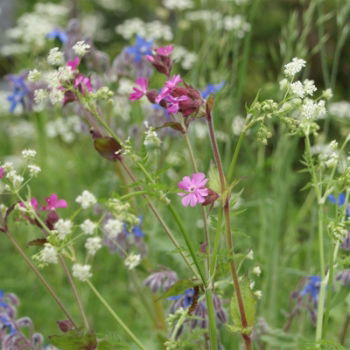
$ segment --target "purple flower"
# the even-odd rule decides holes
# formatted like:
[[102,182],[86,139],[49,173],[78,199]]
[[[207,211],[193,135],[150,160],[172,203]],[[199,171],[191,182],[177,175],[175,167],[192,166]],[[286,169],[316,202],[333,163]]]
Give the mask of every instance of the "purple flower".
[[309,295],[310,298],[317,304],[320,287],[321,279],[319,276],[311,276],[309,277],[308,278],[308,282],[305,284],[303,289],[299,292],[299,296],[302,297],[306,296],[304,295]]
[[178,187],[187,193],[178,193],[178,195],[182,197],[182,206],[189,206],[193,207],[199,203],[205,203],[205,198],[208,194],[208,190],[205,186],[208,180],[205,178],[205,174],[201,173],[193,173],[191,178],[188,176],[186,176],[178,183]]
[[134,57],[134,63],[138,63],[143,59],[141,58],[148,55],[152,55],[152,52],[153,40],[148,41],[142,37],[138,35],[136,35],[136,41],[134,46],[132,46],[125,48],[125,52],[130,55]]
[[62,208],[67,208],[67,206],[68,206],[66,201],[62,199],[58,199],[58,198],[57,194],[53,194],[48,197],[44,200],[47,202],[47,206],[45,206],[41,209],[43,210],[50,211],[54,211],[55,209]]
[[151,289],[153,293],[156,293],[160,291],[166,292],[178,279],[176,272],[166,269],[164,269],[164,270],[156,272],[152,274],[144,280],[144,285],[148,286]]
[[18,104],[22,104],[24,107],[24,100],[25,96],[27,96],[29,92],[29,90],[26,84],[24,75],[10,75],[8,78],[12,84],[13,85],[13,89],[12,94],[7,97],[7,99],[10,103],[10,111],[12,114],[15,110]]
[[225,83],[223,80],[221,83],[215,84],[211,84],[209,83],[205,89],[201,92],[202,97],[206,99],[206,98],[222,89]]
[[60,29],[56,28],[54,29],[46,35],[46,38],[54,40],[55,39],[59,40],[63,44],[64,44],[68,41],[68,37],[65,31],[64,31]]

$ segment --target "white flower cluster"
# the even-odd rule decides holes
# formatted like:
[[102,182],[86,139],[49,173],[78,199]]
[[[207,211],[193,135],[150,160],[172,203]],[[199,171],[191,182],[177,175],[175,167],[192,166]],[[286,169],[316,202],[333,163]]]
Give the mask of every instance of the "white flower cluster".
[[[14,190],[18,189],[23,182],[24,181],[24,177],[18,174],[14,167],[13,163],[11,162],[6,162],[0,166],[5,170],[5,178],[10,181],[11,186],[13,190]],[[6,190],[7,188],[9,191],[10,188],[6,186]]]
[[328,168],[333,168],[337,167],[339,160],[339,154],[338,145],[337,141],[334,140],[324,147],[321,153],[319,153],[319,157],[321,165],[323,165]]
[[86,281],[92,277],[91,269],[91,265],[88,265],[74,264],[72,268],[72,272],[73,276],[81,281],[85,282]]
[[306,61],[302,59],[294,57],[291,62],[290,62],[284,66],[284,74],[289,77],[294,77],[295,74],[299,73],[306,64]]
[[133,18],[125,21],[121,24],[117,26],[115,30],[119,34],[125,39],[131,39],[137,34],[143,37],[148,39],[169,41],[173,39],[173,34],[170,27],[157,20],[150,22],[145,22],[138,18]]
[[135,254],[131,253],[125,258],[124,263],[126,267],[130,270],[134,269],[137,265],[138,266],[141,260],[141,256],[139,254]]
[[350,120],[350,103],[347,101],[338,101],[340,102],[331,103],[329,106],[329,111],[331,115],[341,118],[348,119]]
[[1,53],[4,55],[9,55],[29,52],[33,50],[33,48],[44,48],[47,41],[46,36],[53,28],[58,27],[63,24],[68,12],[68,10],[66,6],[50,3],[40,3],[35,6],[34,12],[26,13],[19,17],[17,22],[17,26],[6,31],[7,37],[18,42],[16,43],[2,46]]
[[129,79],[125,78],[121,78],[118,82],[118,86],[117,90],[118,94],[122,95],[126,95],[129,96],[132,91],[135,84],[134,82]]
[[86,219],[80,226],[80,227],[84,234],[89,235],[93,234],[97,226],[97,224],[93,222],[89,219]]
[[34,177],[38,175],[41,171],[41,168],[38,166],[34,164],[28,164],[28,168],[30,176]]
[[58,255],[57,251],[54,246],[53,247],[50,243],[46,243],[45,242],[44,247],[40,252],[38,257],[41,262],[45,264],[57,264],[58,262]]
[[105,225],[104,224],[104,229],[106,232],[109,238],[113,238],[117,237],[120,232],[122,232],[124,226],[123,222],[117,219],[109,219]]
[[189,51],[183,47],[181,46],[176,46],[172,54],[172,57],[175,62],[180,62],[182,68],[187,70],[191,69],[193,65],[197,60],[197,54],[194,53]]
[[81,121],[79,117],[75,115],[67,117],[61,117],[47,123],[46,128],[46,132],[49,138],[59,137],[66,143],[72,143],[76,138],[77,134],[81,133],[82,127]]
[[89,255],[94,256],[98,250],[102,247],[102,241],[100,237],[91,237],[87,239],[85,243],[85,247]]
[[69,220],[60,219],[54,224],[54,228],[57,232],[58,238],[61,240],[66,239],[64,238],[72,232],[72,222]]
[[41,74],[42,73],[37,70],[38,69],[34,69],[30,71],[29,71],[27,79],[30,82],[36,82],[40,80],[42,76]]
[[36,157],[37,152],[35,150],[29,149],[25,149],[23,150],[22,151],[22,155],[25,160],[31,160]]
[[75,201],[80,204],[83,209],[87,209],[90,207],[91,207],[97,203],[96,197],[93,194],[86,190],[84,190],[81,195],[78,196]]
[[[303,98],[306,96],[313,96],[314,93],[317,89],[315,85],[313,80],[306,79],[303,82],[299,81],[294,82],[290,84],[290,87],[291,91],[296,97]],[[283,84],[282,82],[281,85]]]
[[162,3],[164,7],[170,10],[182,10],[189,9],[193,7],[193,3],[192,0],[163,0]]
[[146,128],[145,135],[144,142],[143,142],[146,147],[159,147],[161,143],[161,141],[157,133],[153,127],[149,127],[148,123],[146,121],[145,124]]
[[50,50],[48,55],[47,60],[50,65],[58,66],[63,64],[64,62],[64,57],[63,52],[57,47],[55,47]]
[[243,38],[248,31],[249,33],[251,26],[242,15],[238,14],[231,16],[225,16],[219,12],[206,10],[198,10],[196,11],[191,11],[186,13],[185,18],[190,21],[200,21],[205,22],[206,26],[210,25],[210,27],[219,30],[224,30],[230,32],[234,32],[237,38]]
[[83,41],[79,41],[75,43],[75,44],[72,48],[73,50],[77,56],[82,57],[88,52],[91,47],[91,46]]

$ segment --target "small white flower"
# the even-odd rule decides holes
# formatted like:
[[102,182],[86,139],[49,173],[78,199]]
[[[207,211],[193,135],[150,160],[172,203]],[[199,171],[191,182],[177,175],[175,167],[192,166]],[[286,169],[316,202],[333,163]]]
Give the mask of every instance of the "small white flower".
[[71,68],[72,67],[66,66],[62,66],[64,67],[59,67],[57,75],[58,75],[58,79],[63,82],[65,82],[70,80],[73,78],[74,74]]
[[260,290],[256,290],[254,293],[255,296],[259,299],[261,299],[262,295],[262,291]]
[[141,256],[138,254],[132,254],[132,253],[128,255],[124,261],[125,266],[130,270],[134,269],[139,264],[141,260]]
[[64,63],[64,59],[63,52],[60,51],[58,47],[54,47],[56,48],[51,49],[47,58],[48,64],[56,66],[61,65]]
[[247,259],[252,260],[254,259],[254,253],[252,249],[250,249],[246,257]]
[[161,143],[161,141],[157,133],[153,127],[149,127],[145,132],[145,134],[144,145],[147,147],[159,147]]
[[98,250],[102,247],[102,241],[100,237],[91,237],[87,239],[85,243],[85,247],[87,250],[89,255],[94,256]]
[[191,0],[163,0],[163,6],[170,10],[178,9],[179,10],[183,10],[188,9],[193,7],[193,4]]
[[25,160],[30,160],[36,157],[37,152],[35,150],[29,149],[24,149],[26,150],[22,150],[22,155]]
[[306,95],[312,96],[317,89],[315,85],[313,80],[306,79],[303,83],[304,87],[304,91]]
[[55,88],[51,90],[49,96],[50,100],[53,105],[62,104],[64,99],[64,95],[63,91],[57,88]]
[[124,226],[122,221],[121,221],[117,219],[109,219],[107,223],[104,226],[104,228],[110,238],[114,238],[122,231]]
[[92,277],[91,269],[91,265],[88,265],[74,264],[72,268],[72,272],[73,276],[81,281],[85,282],[86,281]]
[[299,81],[297,81],[291,84],[290,83],[290,88],[293,94],[298,97],[301,98],[303,98],[305,94],[304,88],[303,84]]
[[75,54],[81,57],[82,57],[88,52],[91,47],[88,43],[87,45],[84,41],[78,41],[73,47],[73,52],[74,50]]
[[58,255],[56,250],[54,246],[53,246],[49,243],[45,243],[44,246],[44,248],[40,251],[39,258],[43,263],[50,264],[57,264],[58,262]]
[[284,74],[289,77],[292,77],[299,72],[300,72],[303,67],[305,67],[306,63],[306,61],[295,57],[295,58],[292,59],[292,61],[284,66]]
[[81,205],[83,209],[86,209],[95,205],[97,201],[94,195],[88,191],[86,190],[84,190],[81,195],[78,196],[75,201]]
[[80,227],[84,234],[90,235],[93,234],[97,226],[97,224],[93,222],[89,219],[86,219],[80,226]]
[[34,92],[34,100],[36,104],[40,104],[44,102],[48,96],[48,94],[47,90],[43,89],[36,89]]
[[332,89],[329,88],[323,91],[323,97],[327,100],[329,100],[333,98],[333,93]]
[[11,181],[13,186],[16,188],[20,186],[23,183],[24,179],[21,175],[17,175],[19,174],[14,170],[10,170],[12,171],[6,172],[6,178],[7,178]]
[[33,164],[29,164],[28,167],[29,172],[32,177],[33,175],[33,177],[37,175],[41,172],[41,168],[38,166]]
[[72,229],[72,222],[69,220],[60,219],[55,223],[54,228],[57,232],[59,239],[63,240],[67,235],[71,233]]
[[36,82],[40,80],[42,75],[41,74],[37,69],[32,69],[34,70],[29,71],[27,80],[30,82]]
[[258,276],[262,275],[261,274],[261,270],[260,266],[255,266],[253,269],[253,273]]

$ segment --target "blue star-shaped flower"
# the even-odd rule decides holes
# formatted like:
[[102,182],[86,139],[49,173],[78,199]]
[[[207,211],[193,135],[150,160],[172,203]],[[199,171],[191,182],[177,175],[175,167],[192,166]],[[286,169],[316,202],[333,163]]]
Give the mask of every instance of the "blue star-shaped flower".
[[134,57],[134,61],[135,63],[139,63],[141,61],[142,57],[148,55],[152,55],[152,52],[153,40],[148,41],[142,37],[138,35],[136,35],[136,41],[134,46],[126,47],[125,50],[126,53]]
[[22,75],[11,75],[10,74],[9,79],[13,85],[13,89],[12,94],[7,97],[7,99],[10,103],[10,112],[13,113],[19,103],[24,104],[24,98],[28,93],[28,88],[25,82],[25,77]]
[[208,84],[206,88],[201,92],[202,97],[206,99],[210,95],[215,93],[222,89],[225,83],[223,80],[221,83],[215,84]]
[[[338,197],[336,197],[332,194],[331,194],[327,197],[330,202],[339,206],[341,206],[340,207],[345,205],[346,197],[345,192],[344,194],[343,192],[339,194]],[[346,216],[350,217],[350,207],[349,205],[346,209]]]
[[317,302],[318,298],[319,291],[320,287],[321,279],[319,276],[310,276],[309,278],[308,276],[308,281],[305,285],[303,289],[302,289],[299,294],[301,298],[302,297],[308,294],[310,295],[311,299],[315,302]]
[[183,298],[182,303],[181,303],[183,308],[188,308],[192,303],[194,294],[194,290],[193,288],[189,288],[183,293],[179,295],[168,297],[167,300],[178,300],[181,298]]
[[140,221],[139,225],[137,225],[132,228],[132,232],[135,236],[136,237],[144,237],[145,234],[144,233],[141,228],[141,226],[143,222],[143,216],[139,216],[139,221]]
[[64,44],[68,41],[68,37],[65,31],[55,28],[57,29],[54,29],[46,35],[46,38],[54,40],[55,39],[56,39],[60,41]]

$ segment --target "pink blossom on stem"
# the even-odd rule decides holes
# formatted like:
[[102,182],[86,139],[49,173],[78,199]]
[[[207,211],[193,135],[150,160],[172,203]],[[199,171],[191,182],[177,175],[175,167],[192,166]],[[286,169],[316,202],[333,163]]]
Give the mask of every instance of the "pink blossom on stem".
[[169,96],[174,88],[181,82],[183,81],[180,75],[176,75],[166,81],[165,84],[165,85],[161,90],[159,94],[156,99],[156,103],[158,103],[162,100]]
[[165,56],[169,56],[172,52],[174,48],[174,46],[170,45],[166,45],[168,46],[160,47],[156,49],[155,50],[158,55]]
[[74,71],[76,70],[80,63],[80,58],[78,57],[74,58],[73,60],[69,61],[68,61],[66,65],[68,66]]
[[80,87],[83,93],[87,92],[85,91],[92,92],[92,86],[90,78],[87,77],[81,74],[78,74],[74,80],[74,86],[75,88],[79,88]]
[[[30,201],[30,205],[36,210],[37,210],[39,206],[38,203],[37,199],[34,197],[32,197]],[[24,208],[26,207],[24,203],[22,202],[20,202],[19,205],[20,207]]]
[[67,208],[67,206],[68,206],[66,201],[62,199],[58,199],[58,198],[57,194],[53,194],[51,195],[45,199],[48,205],[43,207],[42,210],[53,211],[58,208]]
[[2,179],[5,175],[5,169],[1,167],[0,168],[0,179]]
[[146,95],[148,87],[148,82],[147,78],[141,77],[136,80],[136,85],[139,87],[133,87],[134,92],[131,93],[129,97],[129,100],[134,101],[134,100],[138,100],[144,96],[145,95]]
[[166,105],[166,109],[169,114],[175,114],[179,111],[180,107],[179,103],[187,100],[189,98],[186,96],[174,97],[170,95],[168,95],[165,99],[167,103]]
[[205,186],[208,180],[203,173],[194,173],[191,177],[187,176],[183,177],[183,178],[178,184],[179,188],[185,191],[185,193],[178,193],[179,196],[183,197],[181,202],[184,207],[189,206],[193,207],[199,203],[204,203],[205,199],[208,194],[208,190]]

